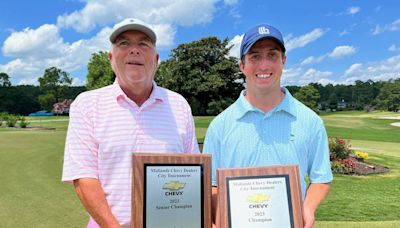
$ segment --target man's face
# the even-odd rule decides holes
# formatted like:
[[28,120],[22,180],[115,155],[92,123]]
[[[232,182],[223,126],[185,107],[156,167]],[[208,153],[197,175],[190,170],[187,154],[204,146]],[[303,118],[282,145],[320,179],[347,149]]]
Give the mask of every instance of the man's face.
[[246,85],[248,93],[257,94],[269,94],[280,91],[280,81],[285,62],[286,62],[286,56],[282,53],[280,45],[274,40],[268,39],[264,39],[256,42],[244,57],[240,63],[240,69],[246,77]]
[[151,88],[159,57],[154,45],[148,36],[141,32],[137,31],[126,31],[118,36],[113,44],[109,56],[112,68],[116,75],[121,88],[131,90],[139,87],[146,88]]

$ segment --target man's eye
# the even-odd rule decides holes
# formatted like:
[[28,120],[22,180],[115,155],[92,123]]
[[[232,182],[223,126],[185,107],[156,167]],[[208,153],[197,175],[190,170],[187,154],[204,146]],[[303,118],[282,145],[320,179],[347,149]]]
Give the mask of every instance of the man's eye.
[[119,41],[118,41],[117,45],[120,46],[129,46],[130,43],[126,40],[121,40]]
[[256,54],[254,55],[253,56],[252,54],[251,59],[256,60],[260,59],[260,55]]
[[275,52],[272,52],[268,53],[268,58],[272,60],[276,60],[278,56],[279,55]]
[[139,45],[145,47],[150,47],[150,43],[147,41],[141,41],[140,40]]

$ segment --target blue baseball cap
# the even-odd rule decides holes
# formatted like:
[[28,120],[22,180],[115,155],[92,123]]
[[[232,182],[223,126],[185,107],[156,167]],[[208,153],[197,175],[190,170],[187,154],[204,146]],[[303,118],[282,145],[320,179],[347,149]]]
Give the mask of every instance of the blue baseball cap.
[[246,32],[242,40],[240,50],[240,58],[242,59],[244,55],[246,55],[252,46],[258,41],[266,38],[273,39],[279,43],[284,53],[286,50],[284,45],[284,41],[281,33],[278,29],[270,25],[266,24],[261,24],[252,28]]

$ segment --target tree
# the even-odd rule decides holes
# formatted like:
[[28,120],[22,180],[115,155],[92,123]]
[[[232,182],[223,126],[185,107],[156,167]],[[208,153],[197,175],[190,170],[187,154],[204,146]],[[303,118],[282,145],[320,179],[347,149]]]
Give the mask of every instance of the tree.
[[320,95],[317,89],[315,89],[312,85],[308,85],[300,88],[298,92],[294,94],[294,97],[310,108],[314,111],[318,113],[319,111],[317,107],[317,103],[320,97]]
[[222,41],[215,37],[207,37],[199,40],[188,43],[180,44],[177,48],[173,49],[170,58],[160,63],[156,74],[155,79],[159,85],[168,88],[181,94],[186,98],[191,106],[194,115],[216,115],[236,100],[243,87],[244,78],[239,69],[237,59],[233,57],[228,57],[229,47],[227,47],[228,39]]
[[396,112],[400,110],[400,79],[398,79],[394,81],[390,80],[388,82],[384,83],[377,98],[376,99],[376,103],[379,108],[389,111],[393,111]]
[[39,110],[40,106],[38,101],[38,97],[40,93],[39,87],[31,85],[17,85],[19,86],[0,87],[0,112],[6,112],[12,114],[22,115],[26,115],[35,111]]
[[1,72],[0,75],[0,87],[9,87],[11,86],[11,82],[9,81],[9,77],[7,73]]
[[335,92],[331,93],[328,99],[328,104],[330,109],[335,110],[337,109],[338,103],[338,98]]
[[70,78],[68,73],[62,70],[55,67],[51,67],[46,69],[43,76],[38,79],[41,92],[39,99],[41,106],[44,110],[51,111],[54,103],[59,102],[66,98],[66,96],[68,89],[72,82],[72,78]]
[[88,69],[87,82],[86,86],[88,90],[90,90],[98,88],[109,85],[113,83],[115,79],[115,75],[112,69],[111,65],[109,61],[108,52],[105,52],[101,51],[98,53],[94,53],[91,58],[89,62],[87,67]]

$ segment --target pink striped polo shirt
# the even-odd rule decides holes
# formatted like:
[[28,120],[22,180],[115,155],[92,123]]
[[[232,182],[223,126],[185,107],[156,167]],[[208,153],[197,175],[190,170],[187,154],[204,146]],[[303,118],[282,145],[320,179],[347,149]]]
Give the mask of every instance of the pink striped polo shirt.
[[126,96],[117,83],[98,89],[80,94],[71,105],[68,131],[66,141],[62,181],[69,182],[81,178],[97,178],[101,183],[112,211],[122,226],[130,227],[131,213],[131,154],[136,152],[181,153],[198,153],[199,149],[194,131],[194,123],[190,107],[187,102],[181,95],[166,89],[159,87],[153,81],[153,90],[149,98],[139,107],[130,99]]

